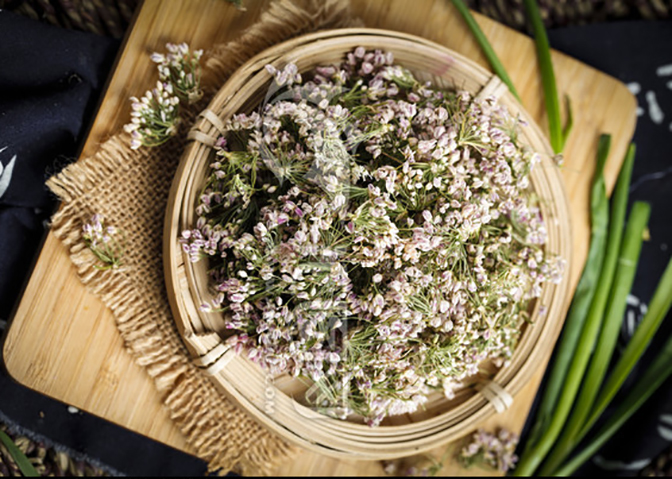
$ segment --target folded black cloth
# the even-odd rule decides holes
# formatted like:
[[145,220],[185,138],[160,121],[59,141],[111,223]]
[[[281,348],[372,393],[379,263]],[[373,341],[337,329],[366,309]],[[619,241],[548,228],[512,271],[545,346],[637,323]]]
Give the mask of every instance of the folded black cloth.
[[[18,300],[22,284],[27,277],[43,236],[45,225],[55,205],[55,199],[45,187],[45,180],[74,160],[114,61],[120,42],[106,37],[67,30],[36,22],[6,11],[0,11],[0,335],[5,327],[11,310]],[[110,471],[137,476],[202,476],[206,470],[205,462],[104,421],[77,411],[13,382],[0,366],[0,420],[27,436],[48,439],[58,448],[76,451]]]
[[54,200],[44,184],[49,175],[56,172],[74,159],[86,125],[91,116],[119,46],[119,42],[105,37],[81,33],[44,25],[6,11],[0,12],[0,320],[6,320],[19,292],[43,232],[43,223],[53,209]]

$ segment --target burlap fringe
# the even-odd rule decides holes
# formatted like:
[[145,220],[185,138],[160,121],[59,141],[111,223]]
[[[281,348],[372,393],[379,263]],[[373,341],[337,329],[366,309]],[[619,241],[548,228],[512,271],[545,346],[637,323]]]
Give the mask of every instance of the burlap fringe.
[[[225,473],[233,469],[244,474],[268,474],[295,452],[294,448],[262,427],[224,398],[211,381],[192,362],[178,334],[169,310],[152,298],[143,297],[135,286],[134,270],[128,265],[118,270],[101,270],[96,268],[97,259],[84,244],[81,235],[83,225],[95,211],[96,200],[106,192],[101,186],[113,175],[127,172],[139,162],[161,153],[161,149],[131,151],[129,134],[122,132],[105,142],[94,156],[75,163],[47,182],[48,187],[63,200],[63,207],[52,219],[53,232],[69,250],[71,258],[83,283],[111,309],[127,348],[153,379],[176,424],[185,435],[198,456],[207,461],[210,469]],[[207,54],[208,60],[204,73],[209,97],[232,72],[255,54],[267,47],[301,34],[321,29],[354,26],[360,23],[351,17],[348,2],[339,0],[280,0],[273,3],[259,21],[234,42],[216,46]],[[193,118],[196,112],[189,111],[188,116]],[[160,298],[163,291],[155,295]]]
[[[270,5],[268,10],[261,15],[260,21],[253,25],[238,39],[228,43],[215,46],[211,51],[212,57],[207,60],[207,70],[213,77],[214,82],[218,85],[222,83],[238,68],[248,60],[261,51],[285,40],[322,29],[329,29],[362,26],[362,21],[351,16],[349,0],[278,0]],[[204,81],[209,81],[204,75]]]
[[95,156],[72,166],[56,177],[49,179],[48,186],[63,197],[65,206],[52,218],[52,232],[69,248],[70,256],[82,282],[112,310],[119,330],[129,351],[154,380],[157,388],[161,392],[174,420],[198,455],[207,461],[210,469],[225,473],[233,469],[245,474],[271,474],[278,464],[294,453],[293,448],[278,437],[272,435],[224,398],[207,377],[193,364],[172,323],[172,318],[139,294],[130,277],[134,272],[125,270],[98,270],[98,260],[84,244],[81,237],[82,226],[92,212],[86,210],[87,185],[92,188],[102,183],[115,169],[129,166],[117,152],[128,148],[129,138],[124,133],[109,140]]

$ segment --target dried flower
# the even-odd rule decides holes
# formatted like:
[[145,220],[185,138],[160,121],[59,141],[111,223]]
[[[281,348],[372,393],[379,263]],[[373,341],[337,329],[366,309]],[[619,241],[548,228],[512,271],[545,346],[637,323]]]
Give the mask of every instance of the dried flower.
[[113,226],[106,225],[103,215],[94,213],[89,222],[84,224],[82,236],[87,246],[91,251],[100,261],[104,263],[104,266],[96,265],[95,267],[102,270],[111,269],[115,269],[121,266],[121,260],[124,253],[124,241],[119,239],[120,232]]
[[200,87],[201,75],[200,59],[203,53],[202,49],[190,52],[187,43],[177,44],[167,43],[168,54],[154,52],[151,56],[152,61],[158,64],[159,78],[156,88],[150,90],[139,100],[135,97],[131,97],[132,105],[131,122],[123,128],[132,135],[131,148],[136,150],[141,146],[157,146],[164,143],[177,133],[177,127],[180,122],[179,111],[180,98],[190,104],[197,101],[202,97],[203,93]]
[[518,459],[515,452],[519,439],[517,435],[502,428],[496,434],[490,433],[480,429],[473,435],[470,441],[460,452],[457,459],[466,467],[470,467],[476,464],[483,464],[505,473],[514,468],[515,464]]
[[424,454],[396,460],[387,460],[381,461],[381,465],[385,474],[393,476],[418,477],[431,477],[435,476],[443,469],[445,462],[449,455],[451,448],[449,447],[444,452],[440,458],[437,458],[432,455]]
[[540,156],[518,141],[521,122],[492,99],[479,100],[462,91],[440,90],[416,80],[410,71],[396,65],[390,53],[359,48],[348,54],[343,64],[323,66],[301,75],[295,65],[266,68],[274,79],[271,100],[253,113],[232,115],[216,145],[216,155],[196,208],[197,223],[181,235],[182,248],[192,261],[209,260],[212,279],[212,298],[202,308],[223,311],[235,348],[273,373],[289,373],[314,381],[316,391],[311,400],[320,411],[341,419],[356,413],[374,427],[387,416],[411,413],[422,407],[431,391],[439,391],[451,398],[487,359],[502,367],[511,358],[532,300],[540,296],[544,283],[560,281],[562,260],[544,252],[547,231],[536,200],[529,190],[529,175]]
[[136,97],[131,97],[132,103],[131,123],[125,125],[124,129],[132,135],[131,148],[136,150],[141,146],[157,146],[163,144],[172,136],[176,134],[179,121],[179,99],[174,95],[171,84],[159,81],[154,89],[147,91],[139,101]]
[[186,101],[190,104],[194,103],[202,97],[203,93],[200,87],[201,75],[200,59],[203,53],[202,49],[190,52],[189,46],[185,43],[177,44],[167,43],[166,48],[169,52],[165,54],[155,52],[151,56],[152,61],[158,64],[159,77],[162,82],[170,83],[178,97]]

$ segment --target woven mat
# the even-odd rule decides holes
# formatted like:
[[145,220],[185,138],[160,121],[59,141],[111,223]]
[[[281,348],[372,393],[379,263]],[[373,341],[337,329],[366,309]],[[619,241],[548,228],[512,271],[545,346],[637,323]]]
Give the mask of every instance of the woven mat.
[[[221,473],[235,470],[244,474],[268,474],[295,451],[293,447],[269,432],[222,396],[208,377],[193,364],[175,326],[165,290],[162,256],[162,237],[164,213],[172,180],[186,142],[186,133],[197,113],[204,109],[219,88],[232,72],[253,55],[270,46],[298,35],[322,29],[359,25],[351,16],[347,0],[278,0],[272,4],[259,21],[234,42],[216,46],[204,55],[207,60],[203,74],[204,98],[197,104],[186,108],[180,133],[161,148],[130,150],[130,136],[122,131],[103,144],[94,156],[79,161],[48,181],[47,185],[63,202],[61,210],[52,218],[52,231],[68,248],[82,282],[112,310],[120,333],[128,350],[153,379],[174,421],[199,456],[208,462],[210,469]],[[104,214],[107,223],[120,228],[127,236],[122,268],[115,270],[96,270],[97,260],[82,240],[82,226],[95,213]]]

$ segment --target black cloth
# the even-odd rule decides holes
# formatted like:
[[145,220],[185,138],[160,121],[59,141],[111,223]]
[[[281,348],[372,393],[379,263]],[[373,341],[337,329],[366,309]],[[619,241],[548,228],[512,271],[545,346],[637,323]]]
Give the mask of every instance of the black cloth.
[[[54,208],[55,199],[45,186],[45,180],[75,159],[111,68],[120,43],[106,37],[67,30],[39,23],[6,11],[0,11],[0,303],[0,329],[4,329],[10,312],[18,301],[22,285],[27,278],[44,233],[44,225]],[[80,453],[119,473],[136,476],[203,476],[207,469],[203,461],[87,414],[71,410],[67,406],[16,384],[0,367],[0,420],[8,421],[33,437],[46,437],[57,445]]]
[[[27,276],[43,235],[43,223],[53,210],[54,200],[43,184],[46,178],[74,159],[120,44],[107,38],[50,27],[0,10],[0,186],[0,329],[19,298],[21,285]],[[654,205],[650,224],[651,240],[645,244],[624,327],[622,343],[632,334],[632,326],[640,317],[672,252],[672,223],[667,212],[672,196],[672,82],[672,68],[660,68],[672,64],[672,23],[638,21],[553,30],[549,34],[553,46],[632,85],[642,109],[635,136],[638,147],[632,186],[632,199],[648,200]],[[84,413],[68,414],[66,406],[20,386],[0,371],[0,413],[21,426],[101,460],[123,473],[138,475],[203,475],[206,466],[201,461]],[[668,381],[640,412],[580,473],[585,474],[632,474],[666,446],[672,438],[672,382]],[[672,332],[672,319],[668,318],[639,368],[643,371],[651,357]]]
[[0,319],[6,320],[20,290],[22,282],[42,235],[42,224],[53,208],[54,201],[44,184],[46,178],[73,159],[85,126],[84,119],[90,117],[115,55],[119,42],[110,39],[46,26],[3,10],[0,14],[0,312]]

